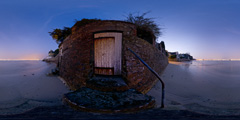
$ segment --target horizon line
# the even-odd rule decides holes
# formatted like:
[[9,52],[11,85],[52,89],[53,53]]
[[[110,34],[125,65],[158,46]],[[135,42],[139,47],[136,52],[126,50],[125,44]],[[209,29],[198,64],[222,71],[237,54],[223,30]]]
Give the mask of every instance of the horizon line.
[[195,59],[198,61],[240,61],[240,59]]

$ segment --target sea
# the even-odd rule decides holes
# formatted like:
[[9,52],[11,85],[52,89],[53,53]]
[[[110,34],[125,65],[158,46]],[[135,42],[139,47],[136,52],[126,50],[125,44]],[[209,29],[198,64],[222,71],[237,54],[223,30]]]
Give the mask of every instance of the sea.
[[[161,76],[161,78],[165,84],[165,103],[166,109],[180,109],[207,114],[222,115],[240,115],[240,93],[239,95],[240,87],[240,61],[206,61],[202,61],[194,60],[196,61],[176,62],[170,62],[169,64]],[[160,107],[161,99],[161,85],[159,81],[154,88],[152,88],[148,94],[155,97],[157,106]]]
[[[183,62],[176,64],[170,63],[165,70],[161,77],[165,84],[165,99],[166,109],[173,108],[183,108],[195,112],[227,115],[240,114],[240,61],[202,61],[194,60],[196,61]],[[62,95],[70,91],[57,77],[49,76],[45,76],[57,65],[39,61],[20,61],[0,61],[0,115],[14,114],[18,114],[40,106],[46,106],[61,105]],[[157,83],[155,88],[154,88],[148,92],[156,98],[156,102],[160,107],[161,99],[161,84]]]
[[[195,95],[200,94],[198,95],[202,95],[221,101],[225,101],[240,102],[240,93],[239,95],[240,87],[240,61],[192,61],[188,62],[184,62],[181,64],[179,64],[172,67],[176,70],[173,72],[172,68],[166,70],[167,74],[173,76],[168,76],[170,77],[165,80],[167,83],[169,78],[169,80],[175,80],[182,81],[182,87],[188,88],[191,92],[191,90],[196,91]],[[199,90],[194,90],[194,89],[198,89]],[[190,92],[185,92],[188,93]]]
[[[202,61],[204,60],[199,61],[195,60],[197,61],[183,62],[183,64],[178,65],[184,70],[191,72],[191,74],[195,75],[199,75],[203,76],[205,75],[209,75],[217,77],[222,80],[225,79],[227,79],[227,81],[238,80],[240,81],[240,61]],[[32,60],[22,60],[16,61],[18,60],[12,61],[0,60],[0,76],[13,75],[17,75],[27,73],[31,73],[37,72],[40,70],[48,69],[50,68],[54,68],[54,66],[55,65],[44,62],[35,60],[31,61]]]
[[40,70],[46,69],[50,67],[53,67],[53,65],[37,60],[1,60],[0,63],[0,76],[15,75],[31,73],[32,71],[32,73],[36,72]]
[[59,78],[55,76],[46,76],[50,71],[56,67],[56,65],[37,60],[29,61],[31,60],[23,60],[15,61],[0,61],[0,115],[17,114],[42,106],[49,106],[62,105],[62,95],[70,91]]
[[193,72],[200,72],[211,74],[214,76],[218,76],[222,78],[223,77],[228,77],[228,80],[232,80],[236,78],[238,78],[240,82],[240,61],[233,61],[230,60],[226,61],[192,61],[185,65],[189,66],[189,70]]

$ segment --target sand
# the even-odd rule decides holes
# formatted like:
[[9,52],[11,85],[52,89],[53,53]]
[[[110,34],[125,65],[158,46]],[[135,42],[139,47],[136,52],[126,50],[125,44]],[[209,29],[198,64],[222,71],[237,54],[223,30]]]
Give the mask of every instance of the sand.
[[40,106],[49,106],[62,105],[62,95],[70,91],[61,81],[58,77],[54,76],[47,76],[46,74],[50,72],[51,70],[55,68],[55,64],[51,64],[40,61],[0,61],[0,115],[4,115],[17,114],[22,113]]
[[[197,61],[191,62],[185,62],[181,63],[177,62],[170,62],[170,63],[164,72],[161,76],[165,84],[165,110],[187,110],[199,113],[214,115],[240,115],[240,97],[239,93],[240,89],[239,84],[240,86],[240,77],[239,72],[240,64],[231,63],[232,67],[227,63],[213,63],[215,62],[209,63],[205,62],[205,63]],[[161,85],[159,81],[147,94],[155,97],[157,102],[157,107],[160,107],[161,99]],[[226,64],[226,66],[223,65]],[[235,71],[238,70],[238,72]]]

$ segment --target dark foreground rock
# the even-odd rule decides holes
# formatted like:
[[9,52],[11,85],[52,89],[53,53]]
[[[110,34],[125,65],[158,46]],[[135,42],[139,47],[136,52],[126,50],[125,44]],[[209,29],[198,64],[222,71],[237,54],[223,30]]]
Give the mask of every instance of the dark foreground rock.
[[0,120],[10,120],[8,119],[27,120],[35,119],[42,120],[80,120],[101,119],[108,119],[106,120],[115,119],[126,119],[145,120],[196,120],[239,120],[240,116],[213,116],[200,114],[182,110],[166,110],[159,108],[151,109],[138,112],[134,113],[122,113],[106,114],[94,113],[78,111],[72,109],[66,106],[62,105],[63,106],[44,107],[40,107],[22,114],[16,115],[0,116]]
[[95,90],[88,88],[84,87],[74,92],[71,92],[64,95],[64,101],[72,107],[72,108],[87,111],[105,113],[127,112],[133,112],[138,111],[144,109],[153,108],[155,104],[155,100],[152,96],[144,95],[137,91],[133,89],[130,89],[126,91],[121,92],[117,91],[111,92],[106,92]]

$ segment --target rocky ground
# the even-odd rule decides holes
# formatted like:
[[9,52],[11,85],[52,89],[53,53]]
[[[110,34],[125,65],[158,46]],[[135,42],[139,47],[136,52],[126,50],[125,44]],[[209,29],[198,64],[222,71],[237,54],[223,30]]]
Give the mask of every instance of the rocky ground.
[[155,101],[153,97],[146,95],[144,95],[140,93],[133,89],[130,89],[126,91],[122,92],[115,91],[113,92],[104,92],[84,87],[74,92],[71,92],[64,95],[64,102],[65,102],[74,108],[87,111],[91,111],[105,113],[127,112],[132,111],[138,111],[143,109],[152,108],[154,107]]

